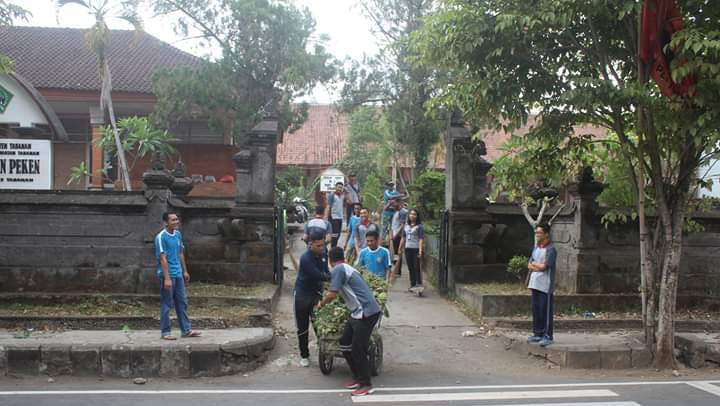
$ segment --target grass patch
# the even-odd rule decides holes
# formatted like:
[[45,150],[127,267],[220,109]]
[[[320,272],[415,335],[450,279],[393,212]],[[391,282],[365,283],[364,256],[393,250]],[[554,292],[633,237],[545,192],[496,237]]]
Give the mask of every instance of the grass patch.
[[525,285],[518,282],[484,282],[482,283],[467,284],[466,286],[476,292],[489,295],[529,295],[530,293],[529,289],[527,289]]
[[186,286],[189,297],[195,296],[218,297],[222,296],[237,297],[250,297],[257,296],[264,292],[269,291],[268,287],[272,284],[258,284],[249,286],[226,284],[220,284],[192,282]]
[[[104,298],[97,299],[86,299],[77,304],[38,305],[14,304],[0,305],[0,316],[9,317],[20,317],[25,316],[54,318],[59,317],[149,317],[155,318],[159,317],[159,306],[148,306],[141,303],[124,303]],[[246,319],[251,315],[257,314],[258,310],[252,306],[219,306],[215,305],[209,306],[192,305],[191,301],[188,311],[190,316],[196,318],[213,318],[233,321]],[[170,314],[175,314],[173,309]]]

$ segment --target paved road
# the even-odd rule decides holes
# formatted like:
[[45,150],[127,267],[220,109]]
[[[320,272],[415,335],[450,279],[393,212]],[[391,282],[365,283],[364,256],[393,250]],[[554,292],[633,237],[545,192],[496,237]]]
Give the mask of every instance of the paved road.
[[204,405],[331,405],[352,404],[407,405],[425,404],[429,405],[526,406],[672,406],[680,405],[697,406],[717,406],[720,402],[720,380],[714,381],[636,381],[596,383],[470,386],[466,385],[415,387],[379,387],[373,395],[352,398],[346,390],[330,389],[253,389],[209,387],[205,385],[178,385],[174,388],[156,389],[147,388],[113,389],[112,385],[102,388],[84,389],[80,388],[48,391],[34,390],[0,391],[0,405],[55,406],[89,404],[100,406],[123,405],[155,405],[170,404],[179,406]]

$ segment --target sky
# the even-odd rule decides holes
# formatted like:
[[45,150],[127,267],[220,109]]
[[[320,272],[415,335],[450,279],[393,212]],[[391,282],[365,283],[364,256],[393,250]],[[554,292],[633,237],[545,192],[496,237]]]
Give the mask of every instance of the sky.
[[[295,0],[296,5],[308,7],[317,21],[317,33],[330,35],[330,40],[327,46],[330,52],[340,59],[347,57],[362,59],[363,55],[376,53],[377,45],[370,31],[370,24],[361,14],[357,5],[357,0]],[[32,15],[27,22],[16,22],[17,25],[56,27],[88,28],[94,21],[80,6],[70,4],[57,12],[53,0],[11,0],[9,1],[30,11]],[[175,35],[172,29],[172,19],[159,17],[153,18],[149,10],[141,10],[145,23],[146,32],[185,51],[201,56],[207,52],[198,47],[196,42],[186,40]],[[312,95],[302,100],[314,103],[328,103],[334,101],[335,93],[330,89],[318,86]],[[125,22],[115,20],[107,22],[111,29],[130,29],[131,27]]]

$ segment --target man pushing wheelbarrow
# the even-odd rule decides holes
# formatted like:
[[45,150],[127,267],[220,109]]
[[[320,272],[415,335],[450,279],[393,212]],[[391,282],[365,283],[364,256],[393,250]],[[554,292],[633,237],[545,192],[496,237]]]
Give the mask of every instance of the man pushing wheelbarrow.
[[368,355],[371,337],[376,324],[381,316],[383,310],[376,300],[372,290],[358,270],[345,263],[344,253],[341,247],[333,247],[329,253],[329,260],[332,267],[330,286],[328,291],[318,305],[318,310],[334,300],[339,293],[342,297],[350,313],[348,317],[339,341],[340,349],[352,372],[354,379],[345,386],[349,389],[353,389],[352,396],[363,396],[373,392],[371,381],[371,373]]

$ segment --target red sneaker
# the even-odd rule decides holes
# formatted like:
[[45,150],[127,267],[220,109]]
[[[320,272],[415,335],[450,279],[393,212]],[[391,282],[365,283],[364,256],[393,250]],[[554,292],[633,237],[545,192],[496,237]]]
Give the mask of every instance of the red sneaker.
[[346,390],[347,389],[356,389],[360,387],[360,383],[358,381],[354,380],[353,380],[349,382],[345,385]]
[[374,390],[372,386],[362,386],[351,392],[352,397],[353,396],[364,396],[370,394],[374,392]]

